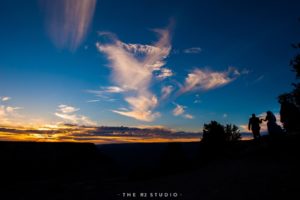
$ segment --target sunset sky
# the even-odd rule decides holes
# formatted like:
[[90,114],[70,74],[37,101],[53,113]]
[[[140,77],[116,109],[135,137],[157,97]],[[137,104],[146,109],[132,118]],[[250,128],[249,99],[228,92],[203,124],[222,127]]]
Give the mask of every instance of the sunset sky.
[[[57,129],[67,124],[90,127],[111,126],[120,126],[146,128],[166,128],[174,131],[201,132],[203,124],[213,120],[223,123],[235,123],[243,132],[249,117],[253,112],[259,115],[269,110],[278,113],[280,108],[277,99],[278,95],[292,89],[291,84],[295,79],[289,63],[295,52],[290,44],[300,41],[299,1],[269,0],[260,1],[216,0],[207,1],[195,0],[178,1],[174,0],[39,0],[1,0],[0,5],[0,127],[0,139],[15,139],[21,136],[31,138],[29,133],[15,130],[26,130],[30,127],[40,131]],[[179,135],[182,140],[192,138]],[[73,130],[72,126],[67,126],[68,131]],[[92,137],[91,141],[98,140]],[[65,135],[61,130],[59,134]]]

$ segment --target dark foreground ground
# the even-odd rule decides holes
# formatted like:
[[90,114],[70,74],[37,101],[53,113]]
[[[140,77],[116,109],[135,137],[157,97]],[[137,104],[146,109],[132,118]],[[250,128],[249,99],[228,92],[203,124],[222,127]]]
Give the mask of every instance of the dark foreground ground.
[[[91,199],[95,200],[126,199],[198,199],[202,200],[211,199],[284,199],[300,199],[300,164],[299,160],[300,146],[300,135],[282,137],[276,140],[266,137],[259,141],[243,141],[222,147],[212,147],[197,143],[128,144],[101,145],[70,143],[42,143],[20,142],[0,142],[0,199],[56,199]],[[158,197],[163,193],[165,197]]]

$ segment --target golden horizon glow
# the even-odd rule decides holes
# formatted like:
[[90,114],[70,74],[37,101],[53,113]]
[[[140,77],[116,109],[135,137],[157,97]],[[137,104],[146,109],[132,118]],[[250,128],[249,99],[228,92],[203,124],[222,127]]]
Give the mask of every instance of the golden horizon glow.
[[97,135],[91,132],[98,130],[96,129],[102,127],[94,127],[74,126],[62,124],[46,124],[44,125],[38,125],[16,126],[18,127],[10,126],[0,126],[0,141],[17,141],[40,142],[75,142],[82,143],[86,142],[98,144],[123,143],[147,143],[182,142],[196,142],[200,141],[200,137],[196,133],[194,137],[189,136],[185,137],[173,137],[169,135],[163,135],[159,136],[153,135],[140,135],[142,136],[134,135],[128,135],[117,132],[112,132],[106,135]]

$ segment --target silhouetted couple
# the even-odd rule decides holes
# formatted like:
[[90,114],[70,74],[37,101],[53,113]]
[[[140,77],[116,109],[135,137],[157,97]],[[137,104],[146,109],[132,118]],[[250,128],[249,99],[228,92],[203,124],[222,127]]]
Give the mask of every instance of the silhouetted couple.
[[282,131],[281,127],[276,123],[276,118],[274,114],[270,111],[267,111],[267,115],[266,115],[265,119],[260,119],[253,114],[252,113],[252,117],[249,119],[248,128],[250,131],[251,129],[254,137],[254,139],[258,139],[261,137],[260,132],[260,125],[262,122],[263,121],[267,121],[267,126],[268,132],[270,136],[277,136],[284,132]]

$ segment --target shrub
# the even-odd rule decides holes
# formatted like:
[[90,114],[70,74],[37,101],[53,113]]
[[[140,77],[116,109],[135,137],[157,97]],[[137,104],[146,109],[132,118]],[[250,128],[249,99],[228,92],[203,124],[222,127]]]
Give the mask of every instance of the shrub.
[[215,121],[212,121],[208,124],[204,124],[203,133],[202,142],[209,143],[221,144],[223,143],[235,141],[239,140],[241,137],[238,127],[236,125],[228,124],[227,124],[224,126],[219,123]]
[[241,139],[241,135],[239,129],[236,125],[229,124],[228,123],[225,127],[226,140],[230,142],[237,141]]

